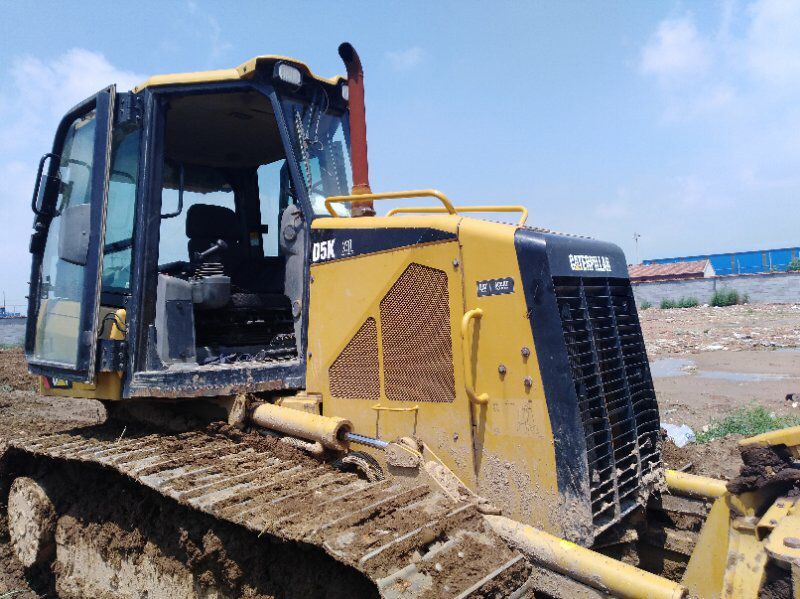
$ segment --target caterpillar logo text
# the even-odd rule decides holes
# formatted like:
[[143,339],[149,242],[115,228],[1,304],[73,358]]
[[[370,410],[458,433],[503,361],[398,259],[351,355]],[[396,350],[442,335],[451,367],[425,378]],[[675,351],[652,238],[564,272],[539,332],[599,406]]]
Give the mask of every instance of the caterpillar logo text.
[[607,272],[611,272],[612,269],[610,260],[608,256],[585,255],[577,255],[569,254],[569,260],[570,266],[573,271],[584,271]]

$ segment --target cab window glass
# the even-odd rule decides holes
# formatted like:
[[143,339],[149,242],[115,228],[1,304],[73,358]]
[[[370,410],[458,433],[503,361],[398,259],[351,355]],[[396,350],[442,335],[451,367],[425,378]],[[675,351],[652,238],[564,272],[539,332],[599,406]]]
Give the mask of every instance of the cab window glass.
[[180,213],[173,216],[162,217],[160,231],[158,263],[164,265],[180,262],[188,262],[192,259],[189,253],[189,240],[186,229],[186,216],[190,207],[196,204],[213,205],[224,207],[236,212],[234,193],[222,170],[212,167],[187,164],[183,165],[167,161],[164,167],[164,181],[162,189],[162,214],[167,215],[174,214],[179,208],[179,189],[183,185],[183,205]]
[[283,211],[292,201],[289,195],[288,185],[289,181],[286,160],[282,159],[271,163],[259,166],[257,170],[258,186],[262,231],[261,235],[264,255],[268,257],[279,256],[279,239],[280,221]]
[[67,244],[60,243],[65,212],[76,207],[91,204],[93,160],[96,125],[96,114],[94,110],[72,122],[67,132],[61,154],[59,173],[60,180],[55,215],[49,226],[49,232],[42,261],[38,316],[36,327],[36,341],[33,353],[34,359],[77,367],[78,339],[80,327],[80,310],[84,287],[85,265],[62,259],[60,247]]
[[115,130],[113,140],[112,163],[109,181],[102,278],[104,291],[128,292],[130,285],[133,229],[135,213],[136,185],[138,169],[140,129]]

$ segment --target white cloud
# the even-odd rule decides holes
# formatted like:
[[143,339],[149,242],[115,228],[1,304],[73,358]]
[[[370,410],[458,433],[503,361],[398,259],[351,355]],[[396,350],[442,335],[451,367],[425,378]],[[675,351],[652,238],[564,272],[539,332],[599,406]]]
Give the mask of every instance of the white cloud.
[[0,145],[0,205],[3,209],[3,224],[4,234],[0,236],[0,265],[1,281],[10,301],[18,302],[25,296],[29,271],[27,248],[32,220],[30,201],[39,156],[50,150],[55,129],[64,113],[76,104],[112,83],[116,83],[119,91],[127,91],[145,78],[141,75],[115,67],[101,53],[75,47],[52,61],[26,55],[12,60],[9,69],[0,75]]
[[193,19],[203,24],[206,30],[196,32],[206,40],[209,44],[209,56],[212,62],[216,62],[221,56],[233,47],[232,44],[223,39],[222,33],[222,29],[216,17],[209,13],[200,9],[197,3],[193,0],[187,0],[186,7],[189,14],[192,15]]
[[404,50],[389,52],[386,55],[393,68],[397,70],[408,70],[413,68],[420,64],[424,57],[424,51],[419,46],[414,46]]
[[675,78],[682,78],[687,76],[701,74],[707,71],[712,62],[712,55],[706,41],[699,33],[692,19],[686,18],[662,21],[642,52],[640,65],[642,72],[657,76],[665,83]]
[[747,64],[753,76],[765,82],[781,85],[792,85],[797,86],[800,81],[800,3],[795,0],[760,0],[749,7],[751,22],[747,36],[745,53]]

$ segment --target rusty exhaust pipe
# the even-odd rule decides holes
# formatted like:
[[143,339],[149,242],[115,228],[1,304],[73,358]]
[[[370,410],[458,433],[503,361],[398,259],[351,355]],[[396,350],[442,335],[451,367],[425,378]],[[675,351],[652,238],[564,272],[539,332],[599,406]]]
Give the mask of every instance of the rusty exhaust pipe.
[[[338,47],[338,52],[345,65],[347,72],[349,115],[351,150],[352,176],[353,182],[352,195],[372,194],[369,183],[367,149],[365,105],[364,96],[363,71],[360,59],[352,44],[345,42]],[[368,216],[375,216],[374,206],[371,200],[352,202],[351,213],[353,217]]]

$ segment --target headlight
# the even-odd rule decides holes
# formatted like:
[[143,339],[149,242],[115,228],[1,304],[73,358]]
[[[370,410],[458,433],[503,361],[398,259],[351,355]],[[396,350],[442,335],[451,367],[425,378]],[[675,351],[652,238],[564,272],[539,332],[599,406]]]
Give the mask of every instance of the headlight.
[[341,88],[341,93],[342,97],[346,102],[349,101],[349,87],[346,85],[342,85]]
[[284,63],[278,64],[277,75],[278,78],[286,83],[299,87],[302,83],[302,75],[299,69]]

